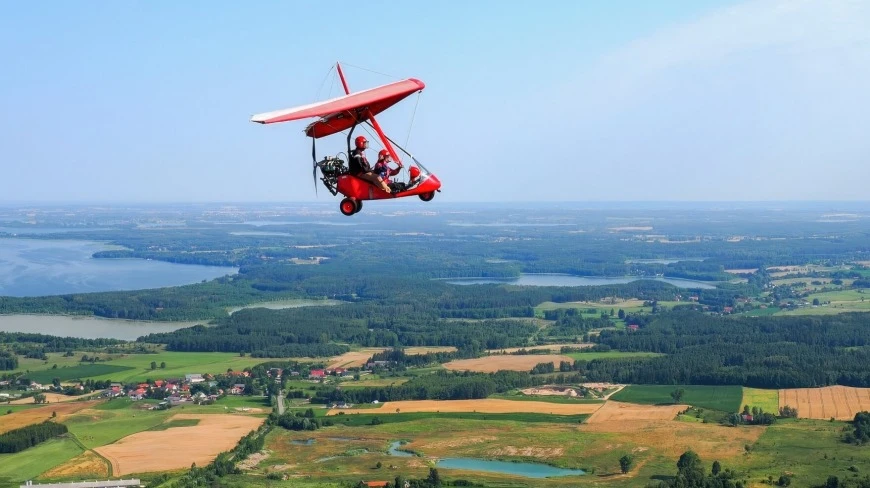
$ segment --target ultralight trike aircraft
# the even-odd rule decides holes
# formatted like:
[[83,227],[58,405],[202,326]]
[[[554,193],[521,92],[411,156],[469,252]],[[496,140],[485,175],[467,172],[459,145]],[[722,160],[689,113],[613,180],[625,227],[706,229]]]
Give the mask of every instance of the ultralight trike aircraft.
[[[385,134],[374,117],[415,92],[421,92],[425,86],[421,80],[411,78],[351,94],[340,66],[337,62],[336,67],[346,95],[328,100],[307,105],[255,115],[251,118],[252,122],[267,124],[320,117],[305,128],[305,134],[312,139],[313,174],[316,189],[317,168],[321,170],[321,181],[334,196],[340,193],[346,197],[340,201],[340,209],[343,214],[349,216],[361,211],[364,200],[376,200],[417,196],[425,202],[433,199],[436,191],[440,192],[441,183],[435,175],[431,173],[412,155]],[[415,163],[409,169],[409,182],[398,181],[389,183],[389,193],[374,183],[371,175],[360,175],[351,165],[351,142],[354,130],[359,125],[363,123],[372,127],[393,161],[402,169],[403,165],[395,150],[397,147]],[[316,139],[339,133],[349,129],[347,140],[347,162],[338,155],[325,157],[318,162],[316,152]]]

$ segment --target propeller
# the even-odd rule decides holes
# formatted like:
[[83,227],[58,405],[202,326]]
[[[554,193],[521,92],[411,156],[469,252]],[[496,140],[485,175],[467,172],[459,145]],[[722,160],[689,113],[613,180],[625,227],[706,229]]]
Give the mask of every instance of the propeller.
[[317,180],[316,174],[317,168],[317,164],[315,161],[313,164],[313,169],[312,174],[316,197],[318,193],[316,180]]

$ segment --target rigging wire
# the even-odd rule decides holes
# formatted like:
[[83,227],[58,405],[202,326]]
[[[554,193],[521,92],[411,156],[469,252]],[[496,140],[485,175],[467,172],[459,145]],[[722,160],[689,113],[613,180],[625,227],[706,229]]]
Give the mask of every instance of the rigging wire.
[[359,69],[366,71],[384,76],[391,78],[397,79],[401,79],[399,77],[392,75],[380,72],[362,67],[346,63],[341,63],[345,66],[347,66]]
[[406,148],[409,144],[409,142],[417,109],[422,92],[421,90],[417,95],[417,97],[409,126],[405,144]]
[[324,77],[319,89],[318,88],[316,99],[320,100],[320,96],[323,89],[330,74],[335,69],[335,65],[332,65]]

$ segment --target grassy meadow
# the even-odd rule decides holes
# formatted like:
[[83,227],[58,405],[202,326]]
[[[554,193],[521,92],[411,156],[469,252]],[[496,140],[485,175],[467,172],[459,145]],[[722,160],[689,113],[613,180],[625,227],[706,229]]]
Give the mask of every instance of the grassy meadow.
[[757,407],[761,408],[764,412],[773,413],[778,415],[779,409],[779,391],[777,390],[742,387],[743,396],[740,405],[741,410],[747,404],[750,408]]
[[579,352],[564,354],[576,360],[583,360],[590,361],[596,359],[632,358],[643,357],[650,357],[665,356],[661,353],[647,352],[633,352],[611,351],[605,352]]
[[679,403],[726,412],[736,412],[740,409],[743,396],[742,386],[734,386],[657,385],[630,385],[613,395],[611,399],[616,401],[643,404],[670,404],[674,403],[670,393],[677,389],[684,389],[684,394]]
[[27,480],[33,479],[42,473],[79,455],[84,451],[70,438],[63,439],[53,439],[21,452],[13,454],[0,454],[0,487],[17,486]]

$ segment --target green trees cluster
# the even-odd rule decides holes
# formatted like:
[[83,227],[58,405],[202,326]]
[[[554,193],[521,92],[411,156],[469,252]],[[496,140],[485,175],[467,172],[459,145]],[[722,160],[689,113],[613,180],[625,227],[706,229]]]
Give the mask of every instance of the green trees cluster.
[[466,372],[460,373],[439,371],[434,373],[416,377],[401,385],[385,387],[371,387],[356,389],[320,388],[311,400],[312,403],[331,403],[335,402],[364,403],[409,400],[453,400],[486,398],[492,394],[504,392],[516,388],[522,388],[542,384],[543,380],[535,378],[524,372],[501,371],[489,374]]
[[11,353],[11,352],[0,350],[0,371],[7,370],[15,370],[18,366],[18,359],[16,355]]
[[661,488],[742,488],[746,485],[745,481],[737,479],[737,474],[728,468],[723,470],[719,461],[714,461],[711,471],[707,473],[699,456],[694,451],[690,450],[683,453],[678,460],[676,476],[667,481],[660,482],[657,486]]
[[35,333],[13,332],[0,332],[0,344],[6,344],[14,353],[22,355],[33,354],[38,351],[42,353],[51,352],[65,352],[75,350],[87,350],[122,344],[126,341],[114,339],[87,339],[71,337],[60,337]]
[[624,351],[644,351],[666,353],[667,357],[594,360],[586,364],[586,373],[590,381],[648,384],[702,384],[713,385],[728,384],[767,388],[815,387],[836,384],[851,386],[870,386],[870,371],[865,366],[870,363],[870,351],[862,347],[870,344],[870,331],[866,327],[866,318],[860,314],[842,314],[834,316],[794,317],[721,317],[691,311],[663,313],[652,318],[649,323],[634,332],[604,330],[596,340],[613,348]]
[[0,453],[16,453],[24,450],[50,439],[67,433],[68,429],[65,425],[47,421],[42,423],[28,426],[10,431],[0,435]]
[[863,411],[856,414],[853,421],[854,431],[846,433],[844,437],[845,442],[861,445],[867,444],[870,440],[870,412]]
[[316,418],[313,410],[309,408],[304,412],[286,412],[278,417],[276,414],[273,420],[275,424],[288,430],[300,431],[305,430],[316,430],[324,426],[329,426],[333,425],[332,420],[327,418]]

